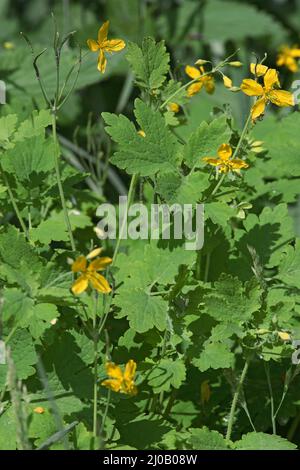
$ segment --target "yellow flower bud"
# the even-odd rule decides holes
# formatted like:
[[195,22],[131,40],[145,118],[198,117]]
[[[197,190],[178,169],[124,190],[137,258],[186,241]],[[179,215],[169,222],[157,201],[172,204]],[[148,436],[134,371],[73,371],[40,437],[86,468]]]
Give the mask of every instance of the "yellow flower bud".
[[281,340],[285,341],[289,341],[291,339],[290,335],[286,332],[279,331],[278,333],[278,337],[279,336]]
[[198,59],[195,63],[195,65],[203,65],[209,62],[209,61],[202,59]]
[[228,62],[228,65],[235,67],[241,67],[243,64],[239,61],[231,61],[233,62]]
[[227,88],[231,88],[232,86],[232,80],[228,77],[225,75],[223,75],[223,82],[225,87]]

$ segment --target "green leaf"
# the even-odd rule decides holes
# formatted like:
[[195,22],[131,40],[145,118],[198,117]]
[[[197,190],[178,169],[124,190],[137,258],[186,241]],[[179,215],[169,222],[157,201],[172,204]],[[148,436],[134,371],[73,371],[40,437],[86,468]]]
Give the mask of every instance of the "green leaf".
[[118,116],[108,113],[102,113],[103,118],[107,125],[106,130],[115,142],[119,144],[118,150],[117,150],[110,161],[120,168],[125,169],[130,174],[138,173],[142,176],[154,175],[159,171],[175,171],[177,158],[176,155],[178,144],[176,139],[166,127],[163,116],[150,108],[140,100],[138,98],[135,102],[135,114],[141,129],[146,133],[146,137],[143,137],[138,134],[134,124],[122,115]]
[[279,204],[273,208],[265,207],[259,217],[251,212],[244,221],[244,225],[247,233],[239,240],[238,245],[239,249],[245,252],[249,257],[248,250],[248,245],[254,247],[259,257],[261,264],[271,268],[278,265],[281,261],[282,253],[286,244],[294,237],[294,230],[293,221],[289,214],[286,204]]
[[[0,414],[0,450],[16,450],[16,419],[13,407],[10,406]],[[1,364],[0,369],[1,371]]]
[[192,361],[193,365],[203,372],[209,369],[232,368],[234,359],[234,354],[231,352],[226,344],[219,342],[214,342],[206,345],[205,349],[201,353],[199,358],[194,358]]
[[148,382],[150,386],[154,389],[154,393],[159,393],[163,391],[169,391],[173,387],[176,389],[180,388],[181,384],[184,382],[186,374],[186,369],[183,361],[178,360],[180,359],[173,360],[169,358],[165,358],[167,359],[163,359],[153,368],[148,377]]
[[202,194],[209,186],[209,176],[207,173],[195,172],[185,176],[172,172],[170,173],[160,173],[157,180],[157,192],[163,197],[165,202],[172,204],[176,203],[181,204],[194,204],[201,200]]
[[8,344],[11,350],[11,356],[15,366],[18,379],[26,379],[36,373],[33,365],[37,364],[37,357],[31,335],[24,329],[18,329],[13,335],[10,340]]
[[253,132],[255,139],[264,141],[264,147],[268,150],[267,159],[257,159],[256,166],[261,175],[267,179],[272,179],[284,177],[294,178],[300,176],[300,161],[298,156],[300,151],[300,144],[298,139],[294,139],[300,124],[300,113],[293,113],[281,119],[280,121],[273,116],[269,116],[260,123],[260,126],[256,126]]
[[208,124],[207,122],[203,121],[198,128],[198,129],[191,134],[184,149],[184,160],[190,168],[197,167],[203,167],[206,163],[201,159],[208,156],[215,158],[217,155],[217,151],[219,146],[224,143],[229,143],[231,131],[227,124],[226,117],[224,116],[220,116]]
[[230,221],[230,219],[236,215],[235,209],[231,207],[227,204],[223,202],[211,202],[205,204],[205,216],[210,219],[213,223],[222,227],[226,227]]
[[162,85],[166,78],[166,75],[169,70],[169,62],[170,58],[163,41],[156,43],[154,39],[150,37],[143,40],[141,49],[137,44],[130,42],[127,45],[127,52],[126,57],[132,68],[136,76],[136,81],[139,86],[148,90],[153,90],[157,89]]
[[51,124],[52,120],[50,110],[42,110],[38,111],[34,111],[31,117],[20,124],[17,131],[14,135],[14,142],[22,141],[27,138],[35,137],[41,135],[43,136],[45,132],[45,128],[46,128]]
[[17,115],[13,114],[9,114],[11,115],[5,116],[0,118],[0,147],[9,148],[10,144],[10,138],[13,134],[15,132],[16,126],[18,119]]
[[214,282],[214,287],[209,294],[204,295],[205,310],[210,316],[219,321],[242,323],[249,320],[252,316],[261,306],[261,291],[258,285],[254,285],[249,291],[244,287],[241,281],[228,275],[223,274],[218,281]]
[[286,247],[286,251],[280,264],[278,268],[279,272],[276,277],[283,282],[289,285],[300,289],[300,239],[297,239],[295,247],[289,246]]
[[294,450],[298,447],[295,444],[285,439],[280,436],[275,435],[271,435],[261,432],[252,432],[243,436],[241,440],[234,443],[234,447],[238,450]]
[[[26,141],[17,142],[14,147],[6,152],[2,159],[3,169],[7,172],[13,174],[21,181],[27,184],[32,182],[33,175],[38,175],[45,174],[54,168],[54,149],[53,142],[49,139],[46,140],[44,137],[39,135],[25,140]],[[40,180],[38,184],[42,184]]]
[[168,303],[160,297],[156,296],[152,296],[141,289],[124,289],[116,298],[114,304],[122,309],[122,311],[119,315],[119,317],[127,316],[131,328],[137,332],[143,333],[155,327],[162,332],[166,328],[166,324],[168,308]]
[[190,430],[190,436],[188,440],[188,444],[190,445],[192,449],[201,450],[229,450],[226,442],[223,436],[219,432],[207,429],[206,427],[202,428],[195,428]]

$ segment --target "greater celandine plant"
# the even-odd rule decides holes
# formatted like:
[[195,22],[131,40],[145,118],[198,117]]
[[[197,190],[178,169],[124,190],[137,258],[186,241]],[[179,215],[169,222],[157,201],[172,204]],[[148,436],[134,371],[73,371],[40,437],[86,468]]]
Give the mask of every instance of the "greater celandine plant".
[[[293,353],[292,341],[298,322],[300,286],[293,273],[299,272],[300,246],[294,237],[286,206],[266,207],[260,214],[250,213],[259,193],[251,174],[259,158],[263,161],[263,142],[252,138],[253,127],[260,126],[268,106],[290,107],[295,104],[291,93],[280,88],[279,73],[265,64],[266,58],[250,65],[251,78],[246,78],[237,87],[229,76],[231,68],[243,66],[235,57],[239,51],[215,65],[211,60],[196,59],[193,66],[186,64],[185,73],[192,80],[182,83],[172,78],[169,55],[163,42],[146,37],[141,45],[108,38],[109,21],[100,26],[96,40],[87,39],[89,50],[98,54],[97,67],[102,75],[109,66],[108,55],[124,49],[141,95],[134,102],[134,122],[124,115],[102,113],[106,128],[115,145],[111,163],[129,175],[128,208],[134,202],[138,186],[146,203],[204,203],[206,210],[206,241],[202,250],[188,252],[179,240],[123,241],[125,225],[120,225],[118,239],[105,245],[111,256],[103,255],[104,248],[93,240],[84,255],[76,250],[83,243],[73,233],[60,166],[60,151],[56,128],[59,111],[74,90],[83,58],[80,50],[78,59],[62,82],[60,68],[64,47],[74,32],[61,40],[56,25],[53,51],[57,71],[55,96],[49,98],[38,65],[42,53],[35,55],[30,41],[24,36],[33,53],[33,63],[49,115],[41,132],[51,123],[55,174],[68,237],[55,235],[56,213],[28,227],[12,188],[24,184],[23,170],[13,167],[10,158],[19,138],[26,145],[26,134],[17,138],[13,129],[2,146],[4,154],[1,172],[23,235],[14,226],[0,234],[3,249],[0,254],[3,265],[1,275],[7,284],[5,305],[11,306],[19,299],[25,313],[21,321],[13,309],[4,311],[6,320],[5,341],[11,345],[13,359],[32,396],[28,404],[35,421],[62,415],[60,437],[70,431],[67,444],[77,448],[112,448],[125,446],[138,447],[141,438],[135,429],[145,429],[144,447],[189,449],[208,448],[211,442],[219,449],[254,448],[264,442],[267,447],[294,449],[293,443],[277,435],[278,418],[290,390],[297,381],[298,369],[296,364],[285,362]],[[203,122],[187,136],[179,132],[189,121],[188,111],[190,102],[200,93],[212,94],[219,85],[218,76],[228,92],[247,94],[253,101],[241,131],[235,128],[231,115],[219,110],[209,123]],[[267,390],[265,401],[273,436],[262,429],[252,412],[256,395],[248,395],[247,377],[252,368],[262,364]],[[75,377],[67,370],[61,394],[68,393],[69,384],[81,398],[70,404],[71,411],[62,411],[50,391],[60,380],[60,365],[66,361]],[[46,405],[32,378],[37,362],[35,347],[39,349],[46,368],[41,373],[47,394]],[[279,393],[273,394],[271,362],[274,354],[286,367]],[[275,237],[273,249],[265,253],[264,246],[257,242],[261,229],[265,238],[274,223],[282,228],[283,235]],[[294,71],[299,49],[280,50],[277,63]],[[14,352],[15,338],[22,342],[28,353],[22,361]],[[48,252],[52,241],[66,243],[66,249],[56,249],[50,259]],[[71,270],[61,264],[61,253],[69,256],[69,244],[72,252]],[[160,437],[147,436],[148,422]],[[68,421],[76,413],[84,417],[80,423]],[[23,430],[18,442],[29,445]],[[134,435],[124,436],[124,429],[134,428]],[[4,379],[2,399],[10,385]],[[29,427],[29,436],[40,434]],[[15,247],[15,254],[10,249],[12,239]],[[35,136],[43,142],[43,134]]]

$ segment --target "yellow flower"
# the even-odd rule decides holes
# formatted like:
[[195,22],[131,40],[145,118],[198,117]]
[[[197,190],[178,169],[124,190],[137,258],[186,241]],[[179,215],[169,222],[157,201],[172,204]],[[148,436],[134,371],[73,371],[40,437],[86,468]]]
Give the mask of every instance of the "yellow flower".
[[215,87],[213,75],[210,74],[203,77],[202,76],[205,72],[204,67],[200,65],[199,69],[188,65],[185,69],[186,74],[193,79],[197,79],[197,81],[193,83],[188,87],[187,92],[188,96],[190,97],[194,95],[200,91],[203,86],[204,86],[207,93],[211,94],[215,91]]
[[35,412],[33,413],[42,414],[46,411],[45,410],[44,408],[39,406],[40,407],[36,407],[33,411]]
[[230,159],[232,155],[232,147],[228,144],[221,144],[217,152],[219,158],[215,158],[207,157],[203,158],[204,161],[210,165],[218,167],[219,171],[223,173],[227,173],[230,171],[240,172],[238,171],[243,168],[248,168],[249,165],[240,159]]
[[277,58],[276,65],[279,66],[286,66],[291,72],[295,72],[298,71],[298,64],[296,60],[294,59],[299,58],[300,58],[300,49],[296,47],[291,48],[287,46],[282,46],[279,51]]
[[98,70],[102,73],[104,73],[107,65],[107,60],[105,56],[105,52],[110,53],[121,51],[125,46],[125,42],[121,39],[114,39],[108,40],[107,38],[109,25],[109,21],[106,21],[100,28],[98,32],[98,36],[97,41],[92,39],[88,39],[87,42],[89,49],[93,52],[97,52],[99,49],[98,64]]
[[106,373],[110,378],[103,381],[101,384],[102,385],[116,392],[122,393],[130,395],[137,395],[137,388],[134,382],[134,378],[137,366],[134,360],[130,360],[126,363],[124,374],[121,368],[113,363],[109,362],[106,365]]
[[71,291],[76,295],[80,294],[85,291],[90,283],[92,287],[98,291],[106,294],[111,292],[111,288],[109,284],[105,278],[100,274],[96,271],[104,270],[112,261],[112,259],[108,257],[101,257],[93,261],[88,264],[88,260],[89,260],[98,256],[102,250],[101,248],[96,248],[86,256],[88,257],[80,256],[76,259],[72,265],[72,271],[75,273],[81,272],[82,273],[72,286]]
[[290,106],[294,106],[294,99],[292,93],[284,90],[275,89],[276,85],[278,88],[280,85],[278,77],[278,72],[274,69],[268,69],[267,67],[260,64],[257,65],[251,64],[251,71],[256,72],[256,76],[259,77],[263,75],[263,85],[252,79],[244,79],[241,85],[241,89],[246,95],[259,97],[252,107],[251,112],[252,121],[254,121],[264,113],[266,105],[270,102],[281,107]]
[[146,137],[146,133],[141,129],[137,132],[139,134],[137,135],[141,135],[140,136],[145,138]]
[[177,103],[171,102],[168,105],[168,109],[174,113],[178,113],[180,109],[179,105]]

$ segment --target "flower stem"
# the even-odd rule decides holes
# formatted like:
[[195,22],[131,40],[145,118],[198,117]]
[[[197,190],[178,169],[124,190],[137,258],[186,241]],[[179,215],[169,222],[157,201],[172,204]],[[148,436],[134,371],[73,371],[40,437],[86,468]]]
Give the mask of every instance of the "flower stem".
[[234,394],[233,399],[231,406],[228,424],[226,435],[226,440],[230,440],[232,432],[233,423],[236,409],[239,397],[249,366],[249,359],[246,360],[246,361],[241,375]]
[[68,232],[72,250],[73,252],[76,251],[74,239],[73,237],[71,225],[67,209],[66,204],[61,177],[59,163],[59,155],[60,157],[59,144],[57,139],[56,118],[56,110],[52,110],[52,131],[53,139],[55,147],[54,155],[55,161],[55,167],[57,183],[59,191],[62,206],[66,225]]
[[98,411],[98,383],[97,379],[98,373],[98,341],[99,335],[96,328],[97,320],[97,314],[98,296],[95,292],[94,306],[93,329],[93,334],[94,356],[94,376],[93,399],[93,435],[96,443],[98,427],[98,421],[97,417]]
[[122,224],[119,231],[119,235],[114,252],[112,261],[111,266],[114,265],[115,261],[116,261],[122,237],[124,232],[126,221],[127,218],[129,205],[130,205],[134,196],[134,194],[136,186],[138,179],[138,174],[133,174],[131,180],[129,189],[127,202],[126,213],[123,219]]
[[4,183],[7,188],[10,200],[14,210],[19,222],[22,229],[25,234],[26,238],[29,239],[29,235],[24,221],[18,208],[17,204],[10,186],[7,177],[1,167],[0,169],[2,178],[3,178]]

